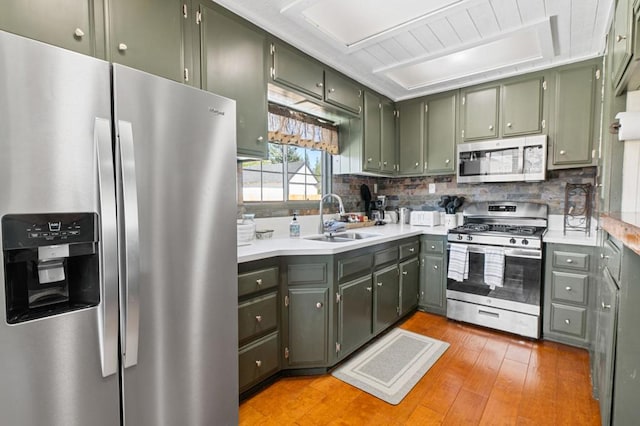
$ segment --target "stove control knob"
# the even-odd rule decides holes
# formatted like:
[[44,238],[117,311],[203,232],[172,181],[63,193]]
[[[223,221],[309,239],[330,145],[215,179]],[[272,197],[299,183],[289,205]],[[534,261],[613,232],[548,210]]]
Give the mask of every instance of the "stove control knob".
[[523,239],[522,242],[523,245],[528,245],[529,243],[530,242],[526,239]]
[[471,235],[467,235],[467,239],[468,241],[472,241],[473,237]]
[[512,238],[509,240],[510,244],[516,244],[516,242],[515,238]]
[[460,234],[458,234],[457,237],[458,240],[462,240],[463,238],[464,237]]

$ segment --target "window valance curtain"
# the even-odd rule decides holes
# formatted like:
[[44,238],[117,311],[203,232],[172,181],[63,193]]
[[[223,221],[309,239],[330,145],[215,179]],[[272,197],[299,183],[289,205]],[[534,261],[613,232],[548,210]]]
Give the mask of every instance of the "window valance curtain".
[[271,142],[321,150],[328,152],[330,154],[339,154],[338,137],[338,128],[334,125],[309,115],[293,111],[285,107],[269,103],[268,130],[268,135]]

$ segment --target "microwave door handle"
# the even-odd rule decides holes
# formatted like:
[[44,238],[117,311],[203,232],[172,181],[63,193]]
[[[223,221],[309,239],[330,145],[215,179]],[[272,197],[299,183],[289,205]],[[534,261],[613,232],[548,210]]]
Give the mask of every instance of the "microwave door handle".
[[119,212],[120,221],[119,225],[120,261],[122,285],[121,302],[123,309],[122,327],[123,331],[122,344],[122,351],[125,369],[137,364],[138,354],[139,326],[139,232],[137,192],[132,123],[119,120],[117,128],[118,133],[117,144],[119,166],[118,174],[119,202]]
[[117,373],[118,369],[118,281],[116,196],[112,151],[111,125],[108,119],[96,117],[94,123],[94,144],[96,151],[95,156],[97,163],[98,207],[100,226],[100,258],[99,275],[101,291],[101,302],[98,309],[100,331],[99,336],[102,376],[107,377]]

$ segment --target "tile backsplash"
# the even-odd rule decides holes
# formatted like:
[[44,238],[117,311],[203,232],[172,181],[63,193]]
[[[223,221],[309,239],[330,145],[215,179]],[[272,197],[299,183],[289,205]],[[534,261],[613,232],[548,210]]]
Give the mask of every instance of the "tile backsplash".
[[[341,196],[348,212],[364,211],[364,208],[360,193],[361,184],[367,184],[374,199],[377,194],[397,197],[397,206],[428,210],[439,209],[437,203],[442,195],[464,196],[466,202],[505,200],[540,202],[547,204],[551,215],[564,215],[565,183],[595,183],[597,167],[580,168],[548,171],[546,180],[541,182],[519,182],[472,184],[457,184],[455,175],[423,177],[375,177],[351,175],[334,175],[332,192]],[[239,205],[239,212],[249,212],[256,213],[256,217],[290,216],[293,212],[278,206],[270,209],[265,204],[256,209],[249,205]],[[317,214],[317,206],[315,209],[301,210],[300,214]],[[435,184],[435,193],[429,193],[429,184]],[[377,184],[377,193],[373,192]],[[596,205],[592,204],[595,212]]]

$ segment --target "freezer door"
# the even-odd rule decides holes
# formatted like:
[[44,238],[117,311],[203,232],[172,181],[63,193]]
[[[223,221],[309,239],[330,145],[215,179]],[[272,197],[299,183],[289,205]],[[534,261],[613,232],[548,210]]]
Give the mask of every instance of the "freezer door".
[[237,300],[235,102],[212,94],[119,65],[113,65],[115,101],[117,175],[119,191],[121,306],[121,327],[123,359],[124,415],[126,425],[186,424],[191,425],[235,425],[238,421]]
[[[0,423],[10,425],[98,425],[113,426],[120,422],[119,387],[117,369],[117,271],[114,185],[111,140],[110,97],[110,73],[108,63],[0,31],[0,218],[10,215],[83,212],[97,218],[97,254],[100,260],[97,274],[100,287],[98,305],[83,309],[57,305],[52,317],[39,306],[40,318],[7,324],[7,268],[0,269]],[[73,279],[70,258],[59,262],[58,272],[52,277],[30,276],[37,287],[60,279],[63,265],[69,282]],[[33,251],[24,250],[12,260],[14,266],[9,267],[16,275],[22,266],[31,271],[38,260],[32,257]],[[7,235],[2,235],[5,268],[8,260]]]

